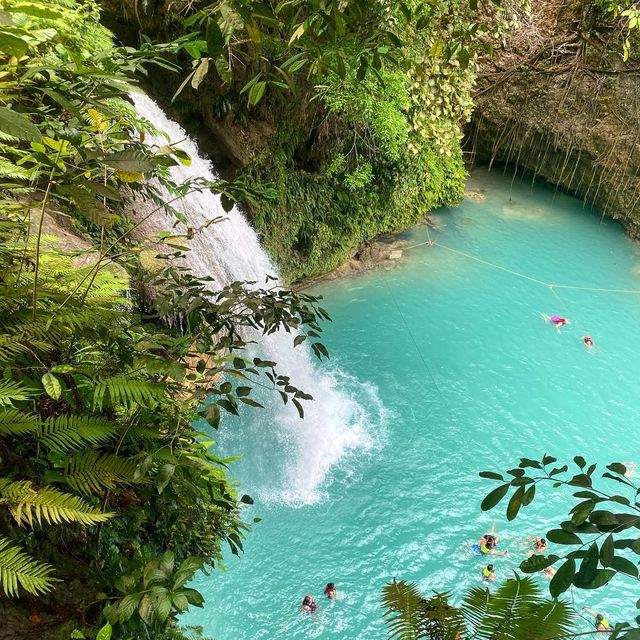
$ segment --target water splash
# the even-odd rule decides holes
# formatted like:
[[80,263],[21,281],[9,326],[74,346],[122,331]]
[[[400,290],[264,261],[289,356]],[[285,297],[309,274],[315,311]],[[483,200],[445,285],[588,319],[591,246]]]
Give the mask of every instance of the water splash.
[[[305,420],[300,420],[294,407],[280,405],[273,393],[265,412],[252,412],[250,420],[245,419],[240,427],[229,419],[221,429],[221,439],[225,449],[242,453],[245,458],[241,473],[244,489],[256,493],[265,499],[278,500],[291,504],[310,504],[321,498],[328,473],[338,462],[349,458],[356,452],[369,451],[380,441],[372,435],[373,426],[383,420],[384,412],[374,389],[349,378],[336,369],[316,364],[305,345],[294,349],[291,334],[280,332],[261,338],[260,356],[277,361],[280,370],[290,376],[293,384],[314,396],[316,401],[305,403]],[[267,275],[278,277],[277,270],[261,246],[256,233],[238,209],[225,213],[218,196],[208,192],[190,194],[172,205],[184,214],[193,228],[203,227],[189,242],[188,265],[196,275],[215,277],[214,288],[239,280],[250,280],[262,285]],[[193,158],[190,166],[179,165],[171,168],[172,178],[179,183],[197,176],[214,181],[217,177],[210,162],[202,157],[195,143],[178,124],[170,120],[158,105],[146,95],[134,93],[133,98],[137,111]],[[139,232],[147,238],[172,226],[175,221],[158,211],[141,225]],[[146,144],[162,146],[167,143],[165,137],[147,135]],[[212,218],[225,217],[223,222],[205,227]]]

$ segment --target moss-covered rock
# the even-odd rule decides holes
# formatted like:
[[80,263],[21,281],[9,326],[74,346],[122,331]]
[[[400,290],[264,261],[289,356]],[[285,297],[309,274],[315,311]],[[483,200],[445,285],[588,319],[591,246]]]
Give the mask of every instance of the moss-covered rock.
[[479,161],[513,163],[526,168],[595,205],[608,215],[621,221],[631,236],[640,237],[640,153],[638,121],[640,92],[639,73],[638,44],[632,42],[632,57],[625,63],[622,58],[623,43],[619,32],[586,2],[565,3],[559,0],[545,0],[534,4],[530,20],[512,35],[507,47],[483,69],[476,93],[476,111],[468,134],[467,147]]

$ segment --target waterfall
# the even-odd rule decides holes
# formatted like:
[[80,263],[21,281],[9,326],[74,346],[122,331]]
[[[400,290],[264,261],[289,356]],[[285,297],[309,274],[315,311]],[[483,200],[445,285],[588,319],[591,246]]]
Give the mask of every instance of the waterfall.
[[[329,471],[340,462],[350,461],[358,453],[369,451],[379,443],[372,430],[382,421],[384,412],[374,389],[346,375],[337,368],[315,362],[305,344],[294,349],[291,334],[278,332],[260,339],[260,356],[278,362],[278,370],[291,378],[292,384],[313,395],[315,401],[304,403],[305,419],[300,420],[294,407],[282,405],[276,392],[260,398],[268,403],[266,410],[252,410],[244,415],[242,421],[230,417],[224,420],[219,433],[220,444],[225,450],[242,456],[240,476],[244,489],[266,500],[280,500],[290,504],[309,504],[321,499]],[[277,270],[261,246],[256,233],[238,209],[225,213],[218,196],[207,191],[190,194],[172,205],[187,217],[190,226],[201,229],[189,242],[188,265],[196,275],[214,277],[213,288],[239,280],[250,280],[262,285],[267,275],[278,277]],[[210,162],[201,156],[195,143],[178,124],[170,120],[156,103],[146,95],[137,93],[132,95],[138,113],[192,157],[191,166],[177,165],[170,170],[176,183],[198,176],[212,181],[217,178]],[[158,212],[143,225],[142,233],[148,238],[158,231],[169,229],[175,221]],[[145,143],[160,146],[167,144],[166,137],[146,135]],[[223,216],[222,222],[205,226],[208,221]]]

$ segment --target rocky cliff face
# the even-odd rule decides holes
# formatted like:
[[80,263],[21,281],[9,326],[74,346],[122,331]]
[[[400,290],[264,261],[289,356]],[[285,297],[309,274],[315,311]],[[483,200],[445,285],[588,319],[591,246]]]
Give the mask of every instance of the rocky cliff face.
[[637,55],[639,44],[632,42],[632,57],[624,64],[622,60],[622,34],[613,26],[603,27],[603,17],[594,16],[583,4],[558,0],[534,1],[531,15],[511,37],[507,47],[485,66],[476,90],[476,112],[467,136],[466,149],[476,161],[512,163],[531,171],[593,203],[607,215],[619,219],[632,237],[640,237],[640,63]]

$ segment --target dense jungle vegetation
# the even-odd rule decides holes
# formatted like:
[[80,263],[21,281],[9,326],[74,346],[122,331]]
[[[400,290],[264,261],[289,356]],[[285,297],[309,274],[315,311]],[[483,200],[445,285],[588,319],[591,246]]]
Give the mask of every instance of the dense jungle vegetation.
[[[451,1],[425,3],[312,0],[271,3],[230,0],[165,16],[173,41],[157,44],[147,38],[136,48],[115,45],[93,0],[4,0],[0,13],[0,559],[0,586],[9,637],[136,638],[182,638],[176,616],[204,600],[188,583],[198,570],[218,568],[225,546],[238,554],[247,529],[241,506],[252,501],[233,484],[226,461],[217,456],[210,435],[224,412],[238,413],[240,406],[261,410],[251,391],[256,384],[270,388],[304,414],[303,402],[313,400],[271,362],[248,357],[245,328],[262,334],[282,327],[294,328],[320,358],[328,353],[318,340],[326,313],[312,297],[264,285],[257,289],[239,282],[217,291],[172,260],[183,254],[179,238],[166,233],[164,265],[152,267],[130,235],[137,225],[129,214],[142,202],[188,223],[160,194],[160,183],[177,199],[196,189],[221,193],[224,203],[249,202],[267,246],[291,280],[337,267],[356,247],[379,233],[407,228],[433,207],[459,201],[465,176],[459,126],[471,115],[471,91],[480,55],[490,50],[516,17],[511,7]],[[126,95],[150,70],[175,77],[177,105],[198,102],[231,130],[265,125],[270,135],[250,143],[254,152],[235,181],[173,183],[167,168],[191,160],[178,146],[146,147],[143,139],[152,126],[138,118]],[[548,604],[533,591],[529,603],[538,612]],[[388,592],[388,607],[403,611],[404,602]],[[424,600],[410,589],[403,595],[421,609]],[[602,555],[613,567],[612,541]]]
[[[172,184],[166,168],[191,159],[176,147],[150,148],[141,143],[150,124],[140,121],[127,100],[131,74],[144,71],[146,63],[165,64],[152,47],[137,53],[115,48],[94,3],[6,3],[0,15],[2,102],[0,109],[0,189],[2,193],[0,225],[0,454],[0,586],[5,598],[19,598],[25,624],[8,624],[9,637],[24,637],[56,628],[56,637],[90,637],[109,638],[181,637],[175,626],[176,615],[204,599],[187,584],[197,570],[217,567],[225,544],[238,553],[247,528],[240,511],[252,498],[239,494],[227,473],[228,462],[216,456],[209,437],[198,425],[218,425],[221,410],[237,414],[239,406],[261,407],[250,395],[255,382],[272,388],[303,410],[300,402],[311,398],[274,370],[275,363],[246,357],[243,327],[260,333],[287,326],[316,338],[321,330],[315,320],[326,315],[313,298],[271,288],[255,289],[238,282],[213,293],[208,284],[170,261],[149,273],[142,266],[142,249],[128,239],[134,225],[126,210],[142,201],[160,209],[179,215],[159,194],[157,184],[164,184],[177,199],[194,189],[210,189],[231,199],[238,191],[225,182]],[[61,244],[62,227],[91,240],[83,246]],[[182,254],[177,241],[167,233],[168,259]],[[140,294],[149,285],[156,293],[151,299]],[[314,341],[319,356],[325,347]]]
[[[192,116],[197,113],[222,146],[232,147],[246,179],[275,187],[276,199],[253,202],[251,209],[266,246],[288,281],[329,271],[344,262],[362,244],[383,233],[402,230],[420,221],[431,208],[460,202],[466,175],[460,144],[462,124],[470,117],[472,88],[480,56],[489,52],[518,17],[511,3],[437,2],[302,1],[267,3],[256,0],[227,0],[202,7],[184,20],[175,5],[166,16],[163,29],[177,38],[183,50],[178,60],[185,70],[173,102]],[[154,13],[163,10],[149,7],[150,31],[159,29]]]

